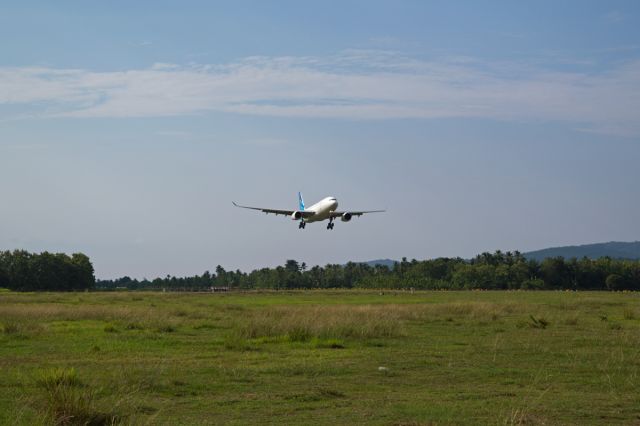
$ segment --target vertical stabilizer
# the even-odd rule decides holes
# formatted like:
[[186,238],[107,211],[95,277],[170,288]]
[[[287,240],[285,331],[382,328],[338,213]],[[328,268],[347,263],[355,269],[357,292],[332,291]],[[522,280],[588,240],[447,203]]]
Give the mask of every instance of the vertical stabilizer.
[[305,210],[305,206],[303,198],[301,193],[299,192],[298,191],[299,209],[300,211],[304,211]]

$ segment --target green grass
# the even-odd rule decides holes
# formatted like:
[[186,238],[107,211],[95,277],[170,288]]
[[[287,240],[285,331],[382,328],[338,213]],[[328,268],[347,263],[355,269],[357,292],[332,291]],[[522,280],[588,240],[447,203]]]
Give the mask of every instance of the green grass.
[[0,424],[164,424],[397,424],[635,424],[640,422],[640,294],[592,292],[431,292],[299,291],[211,294],[113,293],[0,293]]

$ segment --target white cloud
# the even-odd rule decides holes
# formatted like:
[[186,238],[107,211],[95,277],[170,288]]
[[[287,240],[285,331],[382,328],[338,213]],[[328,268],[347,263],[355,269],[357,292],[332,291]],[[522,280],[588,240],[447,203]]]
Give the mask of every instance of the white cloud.
[[147,69],[99,72],[83,70],[26,67],[0,68],[0,104],[41,106],[40,115],[72,117],[139,117],[185,115],[211,111],[290,117],[365,119],[474,117],[501,120],[565,122],[582,130],[636,136],[640,134],[640,61],[628,63],[598,74],[552,71],[522,66],[516,63],[491,64],[468,58],[453,58],[437,60],[423,60],[380,51],[348,51],[334,57],[251,57],[239,62],[220,65],[194,65],[156,64]]

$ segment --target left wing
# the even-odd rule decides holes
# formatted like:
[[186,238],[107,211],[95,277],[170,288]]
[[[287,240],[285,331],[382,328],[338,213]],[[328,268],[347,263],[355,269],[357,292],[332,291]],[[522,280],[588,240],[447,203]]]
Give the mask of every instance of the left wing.
[[387,210],[371,210],[369,211],[334,211],[330,213],[330,217],[333,218],[340,217],[347,213],[352,216],[362,216],[363,214],[372,213],[384,212]]

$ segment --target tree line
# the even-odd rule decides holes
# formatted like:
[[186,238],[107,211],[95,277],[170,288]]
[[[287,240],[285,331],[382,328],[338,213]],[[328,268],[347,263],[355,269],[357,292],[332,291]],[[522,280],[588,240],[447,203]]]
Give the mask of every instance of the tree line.
[[303,289],[326,288],[412,289],[452,290],[475,289],[495,290],[507,289],[574,290],[640,290],[640,261],[614,259],[606,257],[598,259],[553,257],[539,261],[527,258],[518,252],[505,252],[483,253],[471,259],[453,258],[442,258],[420,261],[403,259],[391,266],[349,262],[344,265],[333,264],[308,268],[306,264],[288,259],[284,265],[273,268],[262,268],[246,273],[239,270],[229,271],[218,265],[215,271],[189,277],[168,276],[151,280],[125,277],[113,280],[96,280],[92,263],[86,255],[77,253],[71,255],[45,252],[37,254],[21,250],[10,251],[0,251],[0,287],[18,291],[75,291],[88,289],[109,290],[123,289],[136,290],[203,291],[213,288],[234,289]]
[[95,288],[96,283],[93,266],[88,256],[81,253],[75,253],[70,256],[66,254],[45,252],[37,254],[21,250],[13,251],[0,251],[0,288],[5,288],[17,291],[75,291]]
[[548,290],[640,290],[640,261],[613,259],[607,257],[593,260],[585,257],[581,259],[556,257],[540,261],[528,259],[519,252],[483,253],[472,259],[452,258],[440,258],[422,261],[402,259],[391,267],[350,262],[344,265],[333,264],[308,268],[306,264],[288,259],[284,265],[273,268],[261,268],[248,273],[240,271],[228,271],[219,265],[215,271],[189,277],[172,277],[139,280],[126,277],[114,280],[101,280],[96,283],[96,289],[108,290],[123,289],[140,290],[199,291],[213,288],[244,289],[302,289],[335,288],[404,289],[457,290],[472,289],[496,290],[505,289]]

